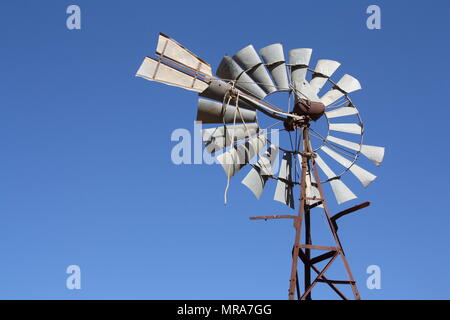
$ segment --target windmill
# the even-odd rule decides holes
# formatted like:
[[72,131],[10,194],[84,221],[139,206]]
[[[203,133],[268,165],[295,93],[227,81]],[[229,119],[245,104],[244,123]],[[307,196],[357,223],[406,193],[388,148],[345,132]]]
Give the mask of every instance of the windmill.
[[[289,299],[311,299],[311,292],[318,283],[325,283],[342,299],[348,298],[337,286],[350,285],[355,300],[361,298],[339,238],[337,219],[368,206],[369,201],[342,211],[332,216],[325,197],[324,186],[329,185],[338,204],[352,200],[357,197],[340,178],[349,171],[366,187],[377,177],[356,164],[361,154],[378,166],[383,160],[385,148],[363,144],[364,126],[358,110],[348,94],[361,89],[359,81],[346,73],[335,83],[331,78],[341,64],[333,60],[321,59],[317,61],[314,68],[309,68],[313,49],[305,48],[289,50],[289,62],[285,61],[284,47],[278,43],[267,46],[257,52],[251,44],[231,56],[224,56],[214,76],[210,65],[173,39],[160,32],[156,52],[156,58],[146,57],[137,72],[137,76],[199,93],[197,121],[214,126],[201,131],[206,147],[206,151],[214,155],[225,171],[227,179],[227,190],[231,178],[247,165],[252,168],[241,182],[259,199],[268,181],[276,181],[274,199],[297,211],[296,215],[288,214],[252,217],[251,220],[292,219],[295,230],[295,239],[292,251],[292,264],[288,295]],[[311,233],[311,215],[313,209],[322,211],[327,229],[333,241],[332,246],[313,243]],[[335,280],[328,278],[326,274],[332,264],[340,258],[343,263],[346,279]],[[278,145],[270,140],[268,128],[290,136],[290,148]],[[288,105],[282,108],[268,102],[267,97],[280,92],[288,95]],[[262,129],[258,115],[267,117],[276,122]],[[302,293],[298,271],[299,260],[303,265],[304,282]],[[320,122],[325,122],[325,133],[321,133],[313,127]],[[280,163],[278,174],[273,168],[279,154]],[[339,172],[324,159],[328,157]]]

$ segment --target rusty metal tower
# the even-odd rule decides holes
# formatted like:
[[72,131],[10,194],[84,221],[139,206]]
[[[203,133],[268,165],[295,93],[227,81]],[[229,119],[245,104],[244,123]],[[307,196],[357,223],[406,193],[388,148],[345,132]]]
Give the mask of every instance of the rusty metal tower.
[[[214,155],[225,171],[227,178],[227,185],[224,196],[225,200],[231,178],[248,164],[252,168],[241,182],[259,199],[268,180],[276,181],[274,199],[293,209],[298,206],[296,214],[250,217],[254,220],[287,218],[293,220],[295,237],[292,253],[292,264],[289,288],[289,299],[311,299],[313,290],[318,283],[326,283],[341,299],[348,299],[337,285],[350,285],[355,299],[361,299],[357,287],[339,238],[337,220],[343,216],[368,206],[369,202],[362,203],[331,216],[323,186],[329,184],[338,204],[355,199],[355,195],[340,178],[349,171],[366,187],[377,177],[356,164],[361,154],[379,166],[384,158],[384,148],[363,144],[364,126],[358,110],[348,94],[361,89],[359,81],[346,73],[336,83],[330,78],[340,66],[339,62],[326,59],[317,60],[315,68],[309,69],[313,49],[305,48],[289,50],[289,63],[285,62],[283,46],[278,43],[267,46],[257,52],[251,44],[231,56],[224,56],[213,77],[211,66],[173,39],[161,33],[158,38],[156,58],[146,57],[136,75],[140,77],[199,93],[197,120],[210,127],[201,130],[206,151]],[[311,211],[321,208],[332,240],[332,245],[312,242]],[[327,270],[339,259],[343,262],[345,278],[337,280],[328,277]],[[284,91],[288,96],[287,107],[277,107],[265,100],[267,96]],[[283,147],[268,134],[272,132],[289,134],[290,147]],[[265,128],[260,127],[258,113],[276,121]],[[338,167],[339,173],[327,164],[322,157],[333,159],[333,165]],[[299,260],[303,267],[304,280],[299,280],[298,269]],[[277,175],[275,164],[279,153],[283,154]],[[326,125],[323,133],[315,127],[321,120]],[[327,87],[327,91],[319,99],[319,92]],[[319,175],[319,167],[324,175]],[[294,144],[291,135],[295,135]]]

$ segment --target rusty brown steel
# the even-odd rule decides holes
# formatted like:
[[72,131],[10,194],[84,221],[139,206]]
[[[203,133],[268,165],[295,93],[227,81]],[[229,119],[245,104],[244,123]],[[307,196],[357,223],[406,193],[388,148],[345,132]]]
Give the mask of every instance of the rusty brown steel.
[[300,248],[310,249],[319,250],[336,251],[340,250],[339,249],[338,247],[328,246],[315,245],[303,244],[298,244],[297,246]]
[[289,219],[293,219],[297,218],[297,216],[289,215],[273,215],[271,216],[253,216],[248,218],[251,220],[260,220],[277,219],[281,219],[285,218]]
[[[289,299],[294,301],[294,290],[296,285],[297,277],[297,268],[299,253],[299,249],[298,245],[300,241],[301,228],[303,215],[306,203],[306,185],[305,180],[306,176],[307,164],[308,158],[304,155],[302,155],[302,173],[301,180],[300,203],[298,213],[298,218],[295,220],[294,225],[296,232],[295,237],[293,258],[291,270],[291,274],[289,292]],[[303,129],[303,138],[307,135],[308,128],[306,125]],[[308,144],[304,144],[303,149],[303,153],[308,152],[307,145]]]
[[319,273],[316,278],[307,289],[300,299],[301,300],[305,300],[306,297],[311,291],[314,287],[317,282],[317,280],[321,278],[322,276],[328,269],[338,256],[338,253],[335,253],[335,254],[326,265]]
[[[296,152],[301,158],[301,163],[302,169],[300,185],[300,203],[297,216],[291,215],[278,215],[250,217],[251,220],[285,219],[294,219],[295,237],[294,244],[292,250],[292,259],[291,273],[289,285],[289,299],[294,301],[296,293],[299,300],[311,299],[313,289],[317,283],[325,283],[342,299],[346,300],[348,299],[344,293],[335,286],[335,284],[342,284],[351,286],[354,298],[358,300],[361,298],[339,238],[337,231],[336,220],[347,214],[351,213],[368,206],[370,203],[366,202],[340,212],[332,217],[328,208],[315,160],[314,153],[310,150],[308,122],[304,122],[301,127],[303,134],[303,146],[302,150],[298,149]],[[337,246],[328,246],[313,244],[311,232],[310,210],[322,204],[323,209],[330,231]],[[342,259],[348,280],[334,280],[326,278],[325,273],[338,257]],[[319,196],[313,199],[306,196],[306,187],[305,178],[308,169],[314,177],[316,182],[316,186],[319,191]],[[298,275],[298,263],[299,259],[304,265],[304,290],[302,295]],[[326,252],[315,257],[311,257],[311,250],[322,250]],[[326,260],[329,259],[323,269],[319,269],[315,264]],[[302,226],[304,222],[305,228],[305,234],[303,244],[301,240]],[[308,200],[320,200],[315,204],[310,206],[305,202]],[[311,283],[311,270],[313,270],[317,275]]]
[[[331,218],[326,201],[323,201],[323,205],[324,211],[326,215],[329,226],[332,232],[334,238],[339,248],[340,254],[348,277],[350,281],[354,281],[352,273],[344,252],[342,248],[340,240],[333,223],[332,222]],[[317,187],[319,191],[321,198],[324,198],[324,194],[317,167],[315,162],[313,159],[313,173],[315,177],[317,183]],[[356,282],[351,284],[351,285],[354,296],[356,300],[360,300],[360,296],[359,291],[356,285]]]
[[[304,264],[304,280],[305,282],[304,284],[305,292],[310,285],[311,287],[311,262],[310,264],[311,256],[311,249],[307,248],[305,248],[305,252],[306,260],[309,262]],[[305,244],[308,245],[312,245],[311,232],[310,212],[309,208],[305,208]],[[305,300],[311,300],[312,298],[311,292],[309,292],[306,296]]]
[[338,219],[346,215],[367,207],[370,205],[370,202],[364,202],[364,203],[357,205],[348,209],[342,211],[338,213],[331,217],[331,220],[337,232],[338,229],[338,226],[336,222]]
[[[348,299],[342,291],[341,291],[335,286],[331,283],[325,282],[326,283],[330,286],[330,288],[336,292],[343,300],[348,300]],[[320,271],[316,266],[315,266],[311,262],[311,267],[318,275]],[[300,255],[301,260],[302,260],[304,264],[306,260],[305,258],[306,258],[301,250],[298,252],[304,256]],[[327,280],[328,280],[324,274],[322,274],[322,279]],[[330,252],[333,253],[329,258],[331,258],[334,254],[334,252]],[[300,296],[299,294],[298,296]]]
[[316,264],[322,261],[330,258],[334,255],[335,251],[332,250],[315,257],[311,259],[310,260],[310,264]]

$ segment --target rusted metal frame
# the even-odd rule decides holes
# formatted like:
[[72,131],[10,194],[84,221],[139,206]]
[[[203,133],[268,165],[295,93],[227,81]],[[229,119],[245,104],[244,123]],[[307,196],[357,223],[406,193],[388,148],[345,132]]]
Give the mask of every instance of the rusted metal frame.
[[300,299],[301,300],[305,300],[307,296],[311,291],[317,283],[317,282],[328,269],[335,260],[339,254],[339,252],[336,252],[335,254],[325,266],[319,273],[316,278],[311,284],[306,291],[305,291]]
[[[327,282],[325,281],[325,283],[329,285],[332,290],[335,291],[336,295],[337,293],[341,299],[345,300],[349,300],[342,291],[337,288],[333,283]],[[324,280],[329,280],[323,275],[322,274],[322,279]],[[319,282],[321,282],[320,280]]]
[[[323,200],[319,200],[315,203],[311,205],[308,205],[308,208],[311,209],[312,209],[322,204]],[[318,199],[311,199],[313,200],[317,200]]]
[[[323,206],[325,214],[334,238],[338,246],[339,252],[343,261],[346,272],[348,277],[350,281],[354,282],[351,284],[353,293],[356,300],[360,300],[361,298],[353,276],[348,262],[345,256],[340,240],[333,223],[332,223],[330,214],[327,205],[326,201],[323,201]],[[320,196],[324,199],[324,194],[322,186],[315,161],[312,161],[313,173],[316,181]]]
[[[327,205],[326,201],[324,200],[323,205],[326,216],[328,222],[334,238],[338,246],[346,271],[348,277],[351,281],[355,281],[352,274],[350,267],[347,260],[338,235],[331,220],[331,217]],[[315,161],[313,161],[313,173],[315,176],[320,195],[324,199],[324,194],[317,167]],[[360,296],[359,292],[356,286],[356,281],[352,285],[352,289],[355,299],[359,300]]]
[[[298,270],[296,270],[296,289],[297,297],[299,297],[301,296],[299,280],[298,274]],[[299,257],[302,257],[304,254],[302,250],[300,248],[299,253]],[[294,258],[294,247],[292,250],[292,258]],[[304,262],[303,258],[301,258],[303,262]]]
[[342,211],[338,213],[331,217],[331,220],[337,232],[338,229],[338,226],[336,222],[336,220],[346,215],[367,207],[370,205],[370,202],[364,202],[364,203],[354,206],[348,209]]
[[323,199],[315,197],[306,197],[306,200],[311,200],[315,201],[315,200],[319,201],[323,201]]
[[[348,300],[348,299],[343,292],[336,287],[333,283],[329,282],[324,282],[329,285],[332,290],[336,292],[340,297],[340,298],[344,300]],[[313,266],[312,264],[312,268],[318,275],[319,271],[314,265]],[[324,280],[329,280],[324,276],[326,275],[322,275],[321,279],[322,278]]]
[[[299,279],[298,274],[298,270],[296,270],[296,289],[297,297],[299,297],[301,296],[300,289]],[[301,262],[305,263],[304,256],[304,254],[302,250],[300,248],[299,253],[299,258],[303,261]],[[294,247],[292,250],[292,256],[294,259]]]
[[[308,197],[306,197],[306,183],[305,185],[305,200],[304,204],[305,224],[305,245],[312,246],[311,232],[310,211],[307,203]],[[305,293],[311,285],[311,262],[310,264],[311,256],[311,249],[305,246],[305,256],[308,263],[304,263],[304,287]],[[302,135],[305,153],[308,154],[312,154],[312,151],[310,149],[309,132],[309,128],[304,131]],[[310,157],[306,157],[306,170],[310,171]],[[304,299],[309,300],[312,300],[311,292],[309,292]],[[302,177],[302,181],[306,180],[306,176]]]
[[351,285],[354,296],[356,300],[360,300],[361,299],[358,288],[357,288],[355,279],[354,278],[351,271],[350,266],[345,255],[345,254],[341,248],[341,257],[343,261],[347,274],[347,275],[351,282],[352,281]]
[[[341,291],[335,286],[331,283],[326,282],[330,287],[333,291],[334,291],[344,300],[348,300],[348,299],[342,291]],[[306,260],[306,258],[302,250],[299,250],[300,255],[299,256],[303,263],[307,263]],[[312,262],[311,264],[311,268],[318,274],[320,273],[320,271]],[[325,280],[328,280],[324,274],[323,273],[321,278]],[[331,255],[330,259],[332,257]]]
[[355,281],[343,280],[335,280],[325,279],[327,280],[323,279],[319,279],[316,281],[320,282],[336,284],[350,284],[355,283]]
[[334,255],[335,251],[331,250],[332,251],[329,251],[313,258],[309,260],[311,264],[316,264],[322,261],[330,258]]
[[339,251],[339,249],[338,247],[328,246],[315,245],[309,244],[299,244],[297,245],[299,248],[308,249],[320,250],[335,251]]
[[[273,176],[266,176],[270,179],[271,179],[279,181],[288,182],[287,184],[294,186],[295,185],[301,185],[301,182],[295,181],[289,181],[289,180],[277,177],[276,177],[272,175]],[[290,152],[288,151],[282,150],[280,147],[279,149],[286,152]],[[268,138],[267,140],[271,143],[271,142]]]
[[302,261],[304,263],[309,263],[309,262],[306,258],[305,254],[301,248],[299,250],[299,257]]
[[[310,264],[311,256],[311,249],[307,248],[305,248],[305,253],[306,259],[309,263],[304,263],[304,287],[305,293],[311,284],[311,262]],[[305,211],[305,244],[307,245],[311,245],[312,243],[311,235],[311,231],[310,210],[306,206]],[[311,292],[309,292],[305,299],[307,300],[311,300]]]
[[358,205],[356,205],[348,209],[342,211],[336,214],[330,219],[335,220],[336,220],[343,216],[356,211],[364,208],[369,206],[370,204],[370,202],[365,202]]
[[[294,220],[294,225],[296,232],[295,236],[293,260],[292,262],[290,282],[289,293],[289,300],[294,300],[294,292],[298,278],[297,277],[297,271],[299,252],[300,237],[303,217],[306,201],[306,184],[305,182],[307,166],[308,158],[304,155],[302,155],[302,175],[300,193],[300,202],[298,212],[298,218]],[[303,129],[303,138],[307,133],[308,127],[307,129],[306,125]],[[304,152],[307,151],[305,143],[303,149]]]
[[260,220],[277,219],[285,219],[283,218],[290,219],[296,219],[297,217],[298,216],[288,215],[273,215],[271,216],[253,216],[248,219],[253,220]]

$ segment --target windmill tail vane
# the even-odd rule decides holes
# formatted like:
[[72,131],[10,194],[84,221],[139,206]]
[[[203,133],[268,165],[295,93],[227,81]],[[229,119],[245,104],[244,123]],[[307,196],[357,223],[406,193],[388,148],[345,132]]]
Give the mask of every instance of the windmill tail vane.
[[[213,77],[211,66],[185,47],[166,35],[160,32],[156,52],[156,58],[146,57],[137,72],[139,77],[196,92],[199,96],[196,120],[210,127],[201,130],[206,152],[214,155],[223,168],[227,178],[227,190],[232,177],[248,164],[252,168],[241,182],[259,199],[269,179],[276,181],[274,200],[281,202],[290,210],[297,208],[297,215],[287,214],[252,217],[251,220],[292,219],[294,223],[295,239],[292,251],[292,264],[288,295],[289,299],[311,299],[313,290],[319,282],[325,284],[341,298],[346,300],[348,295],[339,286],[348,284],[355,299],[361,298],[339,238],[337,219],[366,207],[371,203],[365,202],[342,211],[332,216],[328,207],[323,187],[328,184],[338,204],[352,200],[357,197],[342,180],[342,176],[349,171],[365,188],[377,177],[356,164],[362,154],[378,167],[384,159],[384,147],[363,144],[364,126],[359,112],[348,94],[361,89],[359,81],[351,75],[345,74],[336,82],[330,78],[342,64],[334,60],[318,59],[314,68],[310,68],[312,49],[308,48],[293,49],[289,51],[289,63],[285,59],[283,46],[279,43],[272,44],[257,51],[251,44],[231,56],[224,56]],[[317,207],[323,212],[332,244],[320,245],[312,241],[311,215]],[[342,281],[328,278],[330,267],[339,257],[343,264],[346,278]],[[288,107],[278,107],[264,100],[269,95],[282,92],[289,93]],[[290,145],[282,147],[268,138],[269,127],[289,136]],[[274,123],[265,128],[261,128],[258,119],[258,115],[270,118]],[[325,122],[327,129],[322,133],[316,125],[321,121]],[[299,260],[303,264],[303,282],[299,279]],[[278,171],[274,165],[279,156],[281,161]],[[294,106],[290,106],[290,97],[294,97]],[[324,159],[332,160],[331,166]]]

